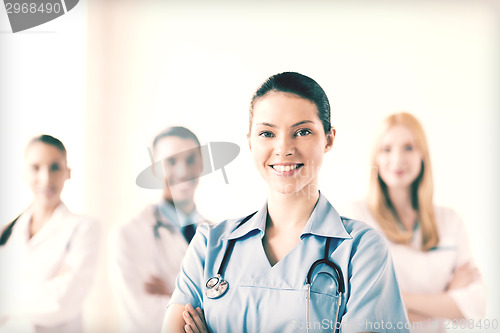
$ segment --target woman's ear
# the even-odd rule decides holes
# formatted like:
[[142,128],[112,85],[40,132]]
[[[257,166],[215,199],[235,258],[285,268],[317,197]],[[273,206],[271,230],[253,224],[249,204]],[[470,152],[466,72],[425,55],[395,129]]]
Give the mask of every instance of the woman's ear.
[[330,131],[326,135],[326,140],[325,151],[323,152],[327,152],[332,148],[334,141],[334,140],[336,133],[336,129],[333,127],[331,127]]
[[71,178],[71,168],[67,167],[67,180]]

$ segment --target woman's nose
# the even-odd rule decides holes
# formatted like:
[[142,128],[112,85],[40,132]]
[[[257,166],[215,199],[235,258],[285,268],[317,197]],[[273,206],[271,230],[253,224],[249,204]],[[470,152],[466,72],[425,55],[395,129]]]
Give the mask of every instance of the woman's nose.
[[39,185],[45,186],[45,185],[49,184],[50,180],[50,171],[46,168],[42,168],[42,169],[38,171],[37,178]]
[[275,154],[282,157],[289,156],[293,155],[295,151],[293,140],[285,136],[284,136],[276,140]]
[[403,153],[401,151],[394,149],[396,150],[393,150],[390,156],[391,158],[392,163],[397,164],[401,162],[403,158]]

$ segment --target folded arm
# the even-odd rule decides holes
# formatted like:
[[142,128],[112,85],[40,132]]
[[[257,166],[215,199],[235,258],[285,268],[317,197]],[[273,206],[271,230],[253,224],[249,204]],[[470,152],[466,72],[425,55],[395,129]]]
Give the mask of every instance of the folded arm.
[[455,269],[453,276],[448,285],[447,289],[443,293],[425,294],[418,294],[406,293],[403,295],[405,304],[409,313],[413,313],[416,318],[422,319],[435,318],[464,319],[465,316],[453,298],[449,293],[451,291],[466,288],[473,283],[478,282],[481,280],[480,274],[476,267],[469,263],[466,263]]
[[168,306],[166,311],[162,329],[162,333],[183,333],[185,332],[184,328],[185,324],[183,317],[183,313],[185,309],[185,306],[181,304],[172,304]]
[[144,250],[144,246],[139,245],[136,234],[127,229],[120,229],[112,231],[109,244],[109,259],[110,263],[109,270],[112,291],[117,303],[120,314],[121,325],[131,330],[141,331],[147,328],[153,330],[161,327],[165,307],[168,303],[172,291],[160,277],[149,273],[151,270],[148,265],[151,255]]

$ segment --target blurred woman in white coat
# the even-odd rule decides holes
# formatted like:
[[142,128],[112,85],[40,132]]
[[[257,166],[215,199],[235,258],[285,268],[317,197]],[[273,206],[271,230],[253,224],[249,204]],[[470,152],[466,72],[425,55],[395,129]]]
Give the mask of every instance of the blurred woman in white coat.
[[486,301],[486,291],[473,260],[465,227],[459,216],[451,209],[434,205],[433,200],[433,184],[429,151],[423,128],[416,118],[408,113],[398,113],[389,116],[384,120],[377,137],[371,158],[372,168],[369,193],[367,200],[356,202],[344,213],[348,216],[366,222],[383,233],[389,240],[398,282],[402,291],[409,318],[413,323],[413,331],[428,332],[440,332],[447,328],[457,327],[457,323],[468,324],[475,323],[485,315]]
[[60,140],[48,135],[42,135],[31,139],[25,151],[25,177],[34,195],[34,199],[31,205],[13,221],[1,229],[0,244],[0,265],[1,269],[0,290],[0,332],[82,332],[82,306],[92,284],[97,262],[99,238],[99,228],[96,222],[70,212],[60,198],[65,183],[70,177],[71,169],[67,166],[66,149]]

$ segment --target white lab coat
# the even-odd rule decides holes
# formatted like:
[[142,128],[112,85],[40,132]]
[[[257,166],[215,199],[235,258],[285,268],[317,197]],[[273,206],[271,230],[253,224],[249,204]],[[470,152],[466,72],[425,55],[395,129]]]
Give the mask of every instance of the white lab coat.
[[[158,228],[160,239],[155,238],[154,227],[156,223],[155,209],[156,205],[149,205],[133,219],[125,224],[115,226],[110,233],[109,251],[110,285],[116,300],[120,318],[120,331],[125,332],[156,333],[161,331],[164,315],[170,296],[158,295],[152,295],[146,292],[145,283],[153,275],[160,277],[166,284],[168,289],[174,291],[176,278],[180,270],[181,263],[187,249],[188,244],[180,230],[180,225],[176,222],[170,221],[161,213],[157,215],[167,228]],[[196,225],[207,221],[196,212],[190,217]]]
[[[429,251],[421,251],[421,229],[417,229],[410,246],[389,242],[397,278],[402,293],[439,293],[445,291],[448,284],[452,278],[455,268],[467,262],[474,263],[466,230],[460,217],[451,209],[439,206],[435,206],[434,210],[440,239],[437,247]],[[477,281],[463,288],[450,290],[448,294],[455,301],[465,318],[477,320],[485,316],[486,308],[486,289],[482,281]],[[347,207],[343,212],[346,216],[364,221],[375,229],[382,231],[377,222],[371,214],[365,201],[358,201]],[[434,322],[423,323],[429,325],[421,332],[443,332],[446,323],[450,324],[448,320],[440,323]],[[417,328],[411,332],[420,332]]]
[[19,217],[6,244],[0,248],[0,265],[1,269],[0,292],[1,296],[0,309],[0,332],[74,333],[83,331],[82,322],[82,308],[84,300],[92,285],[97,265],[100,226],[94,221],[71,213],[62,202],[43,227],[30,239],[29,228],[32,212],[30,208]]

